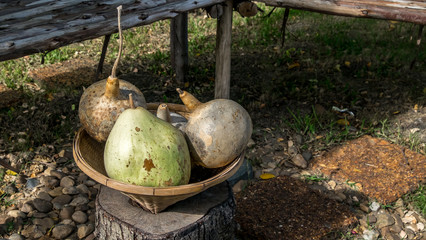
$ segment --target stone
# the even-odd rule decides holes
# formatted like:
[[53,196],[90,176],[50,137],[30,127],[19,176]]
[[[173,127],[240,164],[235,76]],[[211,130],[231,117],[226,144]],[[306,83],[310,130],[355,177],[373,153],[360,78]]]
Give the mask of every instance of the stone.
[[8,212],[7,215],[12,217],[15,218],[26,218],[26,214],[23,212],[19,210],[12,210]]
[[374,202],[371,203],[370,206],[369,206],[372,211],[374,211],[374,212],[379,210],[380,208],[380,204],[379,203],[374,201]]
[[89,187],[94,187],[97,183],[94,181],[90,179],[88,180],[87,180],[85,184]]
[[89,195],[90,195],[90,189],[84,184],[80,184],[75,188],[81,193],[85,193]]
[[306,151],[302,152],[302,154],[303,158],[307,161],[310,161],[312,158],[312,153],[309,151]]
[[90,223],[86,225],[82,225],[78,226],[77,234],[79,239],[81,239],[87,236],[92,233],[95,229],[95,225]]
[[364,230],[362,236],[364,240],[375,240],[379,237],[379,233],[377,231],[373,230]]
[[417,225],[415,224],[408,224],[404,226],[406,227],[404,228],[412,230],[413,232],[417,232],[418,230]]
[[422,231],[426,228],[425,227],[424,223],[420,222],[419,222],[416,224],[418,231]]
[[88,218],[87,217],[86,213],[85,213],[82,211],[77,211],[72,214],[72,220],[74,220],[76,222],[81,224],[86,222]]
[[77,183],[83,184],[88,180],[88,176],[86,174],[82,173],[78,176],[77,181]]
[[39,226],[35,225],[28,225],[22,230],[21,234],[27,239],[37,239],[41,237],[45,234],[40,228]]
[[60,186],[66,188],[66,187],[70,187],[75,185],[75,181],[69,176],[65,176],[67,177],[63,177],[60,182]]
[[39,219],[41,218],[36,218],[32,220],[33,224],[38,225],[42,232],[46,233],[55,223],[53,219],[46,217],[46,218]]
[[370,208],[366,205],[363,203],[362,202],[359,206],[359,207],[363,212],[367,213],[371,212]]
[[73,206],[77,206],[87,204],[89,201],[90,200],[86,197],[80,196],[75,197],[71,202],[70,205]]
[[21,235],[17,233],[13,233],[9,238],[9,240],[23,240],[25,239],[24,236]]
[[37,209],[39,212],[46,213],[50,211],[51,211],[53,206],[52,203],[43,199],[37,198],[36,197],[33,201],[33,204],[36,210]]
[[29,201],[25,203],[21,206],[20,210],[25,213],[28,213],[34,210],[34,208],[31,202],[32,201]]
[[291,160],[292,162],[295,166],[305,169],[303,168],[307,168],[307,163],[306,161],[301,154],[299,154],[295,155]]
[[241,180],[234,184],[233,188],[232,186],[232,189],[235,195],[236,192],[237,193],[241,192],[245,187],[247,184],[247,180]]
[[52,199],[52,197],[46,192],[42,191],[38,193],[37,196],[38,198],[43,199],[47,201],[51,201]]
[[49,188],[54,188],[58,186],[59,186],[59,181],[56,177],[50,176],[42,176],[40,179],[40,183]]
[[337,184],[334,180],[331,180],[327,182],[327,183],[330,188],[330,190],[334,190]]
[[57,187],[52,190],[48,192],[51,197],[56,197],[64,194],[62,192],[63,187]]
[[61,195],[56,197],[52,200],[52,203],[57,203],[61,205],[69,204],[72,199],[73,198],[69,195],[63,194],[65,195]]
[[375,225],[376,228],[379,229],[388,226],[393,225],[395,222],[394,218],[389,214],[387,213],[380,213],[382,214],[377,214],[377,221]]
[[74,186],[70,186],[72,187],[66,187],[62,189],[62,193],[64,194],[75,195],[80,193],[78,189]]
[[296,155],[298,151],[296,146],[292,145],[293,146],[289,146],[287,151],[290,156]]
[[63,239],[70,235],[74,230],[75,227],[71,225],[65,224],[57,224],[52,230],[52,237],[56,239]]
[[65,206],[60,212],[59,216],[62,220],[67,219],[71,219],[73,214],[75,210],[73,209],[76,209],[72,206]]
[[417,219],[412,215],[410,215],[406,216],[408,215],[405,216],[402,218],[401,219],[404,224],[415,224],[417,223]]
[[56,170],[51,170],[50,173],[50,175],[55,177],[59,179],[61,179],[66,175],[64,174],[63,173]]
[[92,233],[86,237],[85,240],[94,240],[96,237],[94,233]]

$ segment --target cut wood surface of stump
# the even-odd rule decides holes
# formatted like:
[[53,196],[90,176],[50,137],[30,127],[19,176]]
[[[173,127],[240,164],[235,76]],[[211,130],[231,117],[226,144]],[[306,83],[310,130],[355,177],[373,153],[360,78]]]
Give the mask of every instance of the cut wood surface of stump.
[[230,187],[226,181],[195,196],[174,204],[161,213],[153,214],[144,210],[135,204],[126,196],[120,192],[110,188],[102,186],[96,201],[96,236],[100,239],[124,239],[128,240],[139,239],[230,239],[234,239],[234,225],[235,201]]

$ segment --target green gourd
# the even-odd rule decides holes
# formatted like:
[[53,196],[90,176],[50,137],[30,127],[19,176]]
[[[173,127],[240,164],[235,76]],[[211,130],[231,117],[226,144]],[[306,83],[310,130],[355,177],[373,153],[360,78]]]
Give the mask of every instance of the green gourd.
[[191,168],[191,162],[189,150],[184,135],[169,123],[155,116],[147,110],[141,107],[134,108],[132,107],[123,112],[118,118],[106,142],[104,153],[104,163],[107,174],[110,178],[131,184],[149,187],[162,187],[188,184],[190,178]]

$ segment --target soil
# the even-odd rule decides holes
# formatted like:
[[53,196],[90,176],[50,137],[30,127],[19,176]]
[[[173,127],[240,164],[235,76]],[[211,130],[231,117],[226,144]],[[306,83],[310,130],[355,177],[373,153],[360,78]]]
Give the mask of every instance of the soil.
[[[407,149],[414,145],[421,156],[417,166],[409,165],[421,172],[399,173],[398,184],[417,176],[422,177],[388,200],[383,199],[383,203],[393,202],[411,190],[425,178],[424,161],[426,138],[426,71],[415,65],[412,70],[407,63],[394,70],[395,75],[380,76],[370,73],[363,77],[356,77],[356,73],[369,62],[365,59],[360,59],[347,66],[339,59],[319,59],[315,65],[290,68],[277,60],[279,45],[257,50],[235,50],[232,54],[232,75],[231,98],[246,108],[252,117],[254,128],[251,143],[247,151],[246,157],[258,173],[269,172],[275,176],[282,175],[282,171],[288,171],[288,175],[315,170],[309,157],[307,168],[298,167],[291,161],[295,154],[309,154],[315,158],[348,141],[366,134],[384,138]],[[39,77],[37,83],[28,84],[25,92],[19,100],[13,97],[17,92],[9,91],[10,97],[2,97],[5,91],[0,93],[0,159],[17,168],[24,168],[30,175],[32,162],[25,162],[22,157],[11,159],[10,154],[21,156],[31,153],[57,155],[62,149],[70,147],[75,133],[80,127],[77,114],[79,99],[84,87],[95,80],[82,79],[78,69],[57,71],[70,80],[43,84],[39,80],[53,81],[51,75],[47,78]],[[247,238],[279,239],[273,234],[279,234],[279,225],[293,226],[288,222],[279,223],[274,214],[276,208],[287,215],[278,217],[285,219],[297,213],[298,218],[293,218],[295,227],[307,223],[311,228],[293,228],[291,239],[315,239],[325,235],[333,228],[350,230],[357,221],[352,207],[345,202],[334,201],[306,187],[308,183],[285,176],[259,182],[259,174],[239,197],[249,199],[244,204],[244,212],[237,217],[241,227],[254,226],[260,222],[267,223],[270,236],[254,227],[245,233]],[[175,90],[182,85],[174,82],[172,75],[160,75],[142,70],[152,63],[148,62],[136,67],[133,71],[120,74],[120,78],[133,83],[142,90],[148,102],[166,102],[181,103]],[[187,89],[204,102],[214,98],[213,58],[202,55],[191,58]],[[295,116],[313,116],[314,112],[322,127],[317,124],[315,129],[296,129]],[[355,177],[349,174],[335,179],[332,174],[324,169],[322,173],[339,182]],[[333,111],[333,107],[347,109],[355,115]],[[207,68],[212,76],[206,79],[206,74],[198,73]],[[286,202],[285,209],[279,209],[283,206],[267,205]],[[290,47],[302,44],[295,41],[288,43]],[[369,196],[363,195],[360,200],[369,202]],[[350,169],[352,165],[341,165],[341,169]],[[337,124],[339,119],[346,119],[343,125]],[[336,62],[343,66],[336,70]],[[387,179],[374,179],[385,183]],[[363,175],[366,182],[372,179]],[[67,64],[62,64],[60,68],[67,68]],[[370,196],[380,200],[382,196]],[[96,71],[91,61],[90,67]],[[334,137],[329,138],[331,133],[335,133]],[[324,165],[331,166],[325,160]],[[362,184],[365,190],[368,184]],[[337,224],[333,219],[340,219]],[[345,162],[343,153],[341,161]]]

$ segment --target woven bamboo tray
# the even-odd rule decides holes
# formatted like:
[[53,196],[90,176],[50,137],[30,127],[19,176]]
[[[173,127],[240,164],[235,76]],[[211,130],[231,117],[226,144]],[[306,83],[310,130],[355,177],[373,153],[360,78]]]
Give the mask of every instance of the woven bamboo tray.
[[[206,174],[202,174],[201,179],[196,176],[191,176],[191,179],[199,179],[194,182],[194,180],[188,184],[184,185],[168,187],[147,187],[129,184],[109,178],[106,173],[103,156],[105,144],[98,142],[89,136],[89,135],[82,127],[77,133],[73,142],[73,154],[76,164],[83,172],[94,180],[108,187],[112,188],[121,192],[136,202],[144,209],[156,214],[162,211],[172,204],[195,195],[203,191],[224,181],[236,173],[239,168],[242,164],[244,159],[244,152],[232,162],[221,169],[216,170],[213,174],[211,169],[205,169]],[[175,111],[185,116],[185,112],[181,112],[178,110],[185,110],[183,105],[176,104],[169,107],[171,111]],[[158,104],[151,103],[147,105],[149,110],[157,109]],[[203,176],[208,178],[202,179]]]

